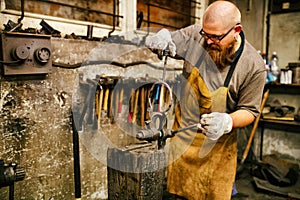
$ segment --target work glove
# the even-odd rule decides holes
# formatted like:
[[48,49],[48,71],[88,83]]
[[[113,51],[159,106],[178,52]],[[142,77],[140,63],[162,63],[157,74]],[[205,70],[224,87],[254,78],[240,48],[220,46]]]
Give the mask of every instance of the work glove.
[[232,129],[233,123],[232,119],[229,114],[225,113],[213,112],[209,114],[203,114],[201,117],[200,122],[202,129],[203,133],[205,134],[208,139],[213,140],[217,140],[224,134],[225,134],[229,133]]
[[146,37],[145,46],[153,50],[158,50],[158,52],[162,52],[165,50],[169,50],[169,53],[173,58],[176,54],[176,46],[174,42],[172,40],[170,32],[166,29],[161,29],[160,31],[155,34],[156,35]]

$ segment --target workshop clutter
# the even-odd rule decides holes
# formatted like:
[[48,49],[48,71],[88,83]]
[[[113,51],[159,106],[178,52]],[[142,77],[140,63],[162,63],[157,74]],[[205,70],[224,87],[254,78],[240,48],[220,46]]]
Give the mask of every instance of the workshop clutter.
[[266,53],[261,53],[261,51],[257,51],[262,57],[264,61],[266,68],[267,72],[266,83],[279,82],[277,83],[284,84],[299,84],[300,82],[300,63],[298,62],[292,63],[288,63],[288,66],[284,67],[284,68],[279,66],[278,61],[279,59],[276,51],[273,51],[269,63],[268,61]]
[[286,105],[279,100],[278,99],[274,99],[274,100],[265,106],[263,112],[263,118],[265,119],[278,120],[291,121],[298,120],[297,118],[298,113],[296,112],[296,108],[292,106]]
[[253,178],[255,183],[258,188],[276,193],[298,199],[299,195],[299,184],[297,183],[299,176],[299,166],[298,164],[279,158],[277,155],[273,154],[271,155],[267,155],[262,158],[262,162],[260,163],[252,169]]
[[300,84],[300,63],[296,63],[298,62],[294,63],[288,63],[288,66],[286,68],[282,69],[281,68],[280,77],[280,83],[283,84]]
[[288,63],[288,67],[292,72],[292,83],[296,84],[300,84],[300,64],[299,62],[297,63]]

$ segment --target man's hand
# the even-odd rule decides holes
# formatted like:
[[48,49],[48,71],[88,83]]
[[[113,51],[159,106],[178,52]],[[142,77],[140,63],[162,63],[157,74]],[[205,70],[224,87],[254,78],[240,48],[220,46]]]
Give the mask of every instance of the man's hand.
[[168,49],[171,56],[174,57],[176,54],[176,47],[173,41],[172,40],[170,32],[166,29],[161,29],[159,32],[152,36],[148,36],[146,39],[145,44],[147,47],[153,50],[157,50],[161,52]]
[[212,140],[218,140],[223,134],[227,134],[228,133],[232,130],[233,124],[233,123],[232,119],[230,115],[226,113],[213,112],[209,114],[203,114],[201,117],[200,122],[202,129],[203,133],[206,134],[207,137]]

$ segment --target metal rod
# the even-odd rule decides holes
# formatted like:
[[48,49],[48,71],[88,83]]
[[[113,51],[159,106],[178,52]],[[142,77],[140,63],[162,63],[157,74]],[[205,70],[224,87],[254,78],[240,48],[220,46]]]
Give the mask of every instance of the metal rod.
[[172,129],[171,134],[175,134],[179,132],[191,129],[198,127],[198,124],[192,124],[194,125],[190,125],[186,127],[178,129],[179,130],[173,130]]
[[126,146],[126,150],[125,148],[126,151],[130,151],[142,148],[153,146],[153,144],[149,143],[142,143],[140,144],[136,144],[135,146],[129,147]]
[[167,58],[169,56],[164,56],[164,62],[163,69],[163,73],[162,80],[165,81],[166,72]]
[[177,11],[173,9],[164,7],[159,5],[148,3],[144,3],[147,4],[149,6],[156,7],[161,9],[170,11],[181,15],[197,19],[202,19],[199,17],[195,17],[197,16],[192,15]]
[[12,185],[9,185],[9,200],[14,200],[14,183],[10,184]]

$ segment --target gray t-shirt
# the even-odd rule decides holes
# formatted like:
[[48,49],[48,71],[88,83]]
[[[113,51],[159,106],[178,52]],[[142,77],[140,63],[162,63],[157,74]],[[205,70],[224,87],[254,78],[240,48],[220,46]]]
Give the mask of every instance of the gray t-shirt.
[[[261,56],[256,52],[258,51],[245,40],[244,43],[244,48],[232,76],[228,87],[227,104],[227,112],[232,112],[241,109],[249,110],[255,117],[259,112],[259,110],[266,78],[266,70],[264,62]],[[171,33],[174,42],[176,46],[176,53],[185,59],[184,71],[188,73],[191,69],[191,67],[195,66],[199,68],[199,71],[202,77],[210,91],[213,91],[224,85],[224,81],[231,66],[226,67],[226,68],[220,72],[214,64],[203,64],[200,57],[204,51],[201,44],[205,41],[199,33],[201,26],[197,25],[192,25],[190,26]]]

